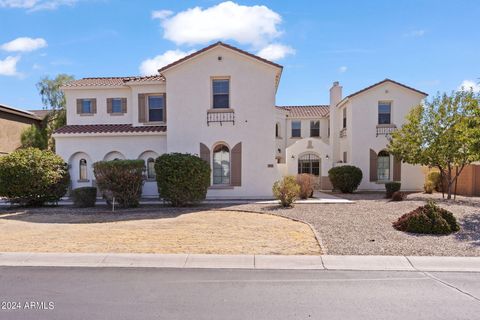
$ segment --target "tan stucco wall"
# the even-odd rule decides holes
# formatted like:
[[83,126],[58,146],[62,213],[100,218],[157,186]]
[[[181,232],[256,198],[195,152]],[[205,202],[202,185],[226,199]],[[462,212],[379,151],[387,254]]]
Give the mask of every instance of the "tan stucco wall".
[[21,143],[20,140],[21,134],[24,129],[29,127],[32,124],[37,122],[32,119],[25,118],[4,112],[0,110],[0,155],[9,153],[13,151],[19,147]]

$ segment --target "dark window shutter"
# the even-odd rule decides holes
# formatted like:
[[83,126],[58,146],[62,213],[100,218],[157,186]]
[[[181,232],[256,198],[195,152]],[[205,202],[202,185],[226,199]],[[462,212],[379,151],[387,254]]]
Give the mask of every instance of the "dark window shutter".
[[200,158],[208,163],[209,167],[211,165],[210,162],[210,151],[208,147],[205,144],[201,143],[200,144]]
[[378,180],[377,175],[377,155],[375,151],[371,149],[370,150],[370,181],[376,181]]
[[122,98],[121,101],[122,109],[122,113],[127,113],[127,98]]
[[107,112],[108,114],[112,113],[112,109],[113,99],[111,98],[107,98]]
[[241,142],[236,144],[233,148],[231,152],[231,185],[234,186],[241,186],[242,161],[242,144]]
[[164,93],[164,103],[163,116],[163,120],[166,124],[167,118],[166,118],[167,116],[167,108],[166,97],[166,93]]
[[146,121],[146,94],[138,94],[138,121],[141,123],[145,123]]
[[82,112],[82,103],[83,99],[76,99],[76,102],[77,114],[81,114]]
[[396,157],[394,157],[393,168],[393,181],[401,181],[401,161]]
[[93,114],[96,114],[97,112],[97,100],[95,99],[91,99],[91,110]]

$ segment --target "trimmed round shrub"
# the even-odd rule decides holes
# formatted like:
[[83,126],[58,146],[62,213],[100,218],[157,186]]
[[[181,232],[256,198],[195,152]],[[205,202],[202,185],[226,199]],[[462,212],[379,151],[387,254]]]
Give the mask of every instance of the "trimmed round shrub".
[[162,155],[156,159],[155,164],[156,177],[159,195],[163,199],[175,207],[195,204],[205,200],[208,188],[210,185],[210,176],[211,170],[209,164],[197,156],[189,154],[177,153],[171,153]]
[[275,198],[278,199],[283,207],[291,207],[293,203],[297,198],[299,194],[301,189],[294,176],[285,176],[282,180],[276,181],[273,186],[272,191]]
[[393,223],[393,227],[398,230],[415,233],[430,234],[449,234],[461,230],[454,216],[451,212],[437,206],[434,201],[429,201],[426,205],[419,207],[411,212],[403,215],[397,221]]
[[73,199],[74,205],[74,206],[79,207],[94,207],[96,202],[97,196],[97,188],[95,187],[82,187],[72,190],[71,195]]
[[101,161],[93,164],[95,178],[99,189],[106,200],[107,204],[111,204],[113,200],[121,207],[126,208],[133,207],[137,207],[141,198],[142,188],[145,179],[144,174],[145,168],[145,164],[143,160],[115,160],[111,161]]
[[401,183],[399,182],[393,181],[395,182],[387,182],[385,183],[386,195],[387,198],[391,198],[394,192],[396,192],[400,190],[401,188]]
[[299,197],[302,199],[307,199],[313,195],[314,185],[315,183],[314,176],[310,174],[298,174],[296,177],[296,181],[297,183],[300,187]]
[[334,189],[339,190],[343,193],[352,193],[357,189],[360,184],[363,177],[362,171],[357,167],[348,165],[331,168],[328,172],[328,175]]
[[70,178],[68,171],[68,166],[61,157],[50,151],[35,149],[37,148],[26,148],[17,150],[6,156],[0,157],[0,196],[7,198],[8,202],[28,206],[40,206],[46,203],[56,203],[64,196],[69,186]]
[[441,175],[441,173],[437,171],[431,171],[433,172],[429,172],[427,176],[427,181],[431,182],[435,191],[440,192],[442,192],[443,186]]
[[424,185],[424,192],[428,194],[432,194],[434,190],[434,184],[430,181],[426,181]]
[[401,201],[405,200],[407,195],[403,192],[397,191],[392,194],[391,201]]

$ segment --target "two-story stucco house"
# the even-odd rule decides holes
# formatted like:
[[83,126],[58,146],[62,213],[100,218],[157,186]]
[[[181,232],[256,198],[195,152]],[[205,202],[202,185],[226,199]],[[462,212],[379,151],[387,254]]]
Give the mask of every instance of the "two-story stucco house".
[[158,75],[145,77],[86,78],[70,82],[63,87],[67,102],[67,125],[55,133],[57,151],[69,164],[73,188],[95,184],[92,163],[102,160],[127,159],[145,159],[147,180],[143,192],[143,196],[157,196],[153,159],[164,153],[177,152],[196,154],[209,163],[212,169],[211,185],[207,196],[211,198],[249,198],[270,197],[273,182],[285,174],[311,173],[318,177],[320,190],[331,188],[327,175],[329,169],[335,165],[350,164],[360,167],[364,175],[360,188],[366,190],[384,189],[382,182],[396,180],[401,181],[404,190],[418,190],[423,184],[422,168],[400,163],[384,151],[387,144],[387,134],[403,124],[405,115],[425,97],[425,93],[390,80],[386,80],[343,98],[341,86],[336,81],[330,91],[329,105],[303,106],[276,106],[275,97],[283,67],[279,65],[226,44],[218,42],[160,69]]

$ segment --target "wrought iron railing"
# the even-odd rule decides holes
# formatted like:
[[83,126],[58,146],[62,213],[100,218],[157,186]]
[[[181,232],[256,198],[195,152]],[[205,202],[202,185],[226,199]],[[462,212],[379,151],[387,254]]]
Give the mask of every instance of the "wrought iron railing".
[[397,127],[394,125],[391,125],[387,126],[377,126],[376,129],[376,135],[377,137],[381,135],[387,136],[389,135],[396,130],[397,130]]
[[347,133],[347,129],[345,128],[343,128],[340,132],[339,134],[340,138],[346,137]]
[[218,123],[221,125],[224,123],[230,123],[235,124],[235,114],[233,110],[218,109],[218,110],[213,109],[207,111],[207,125],[209,125],[212,123]]

